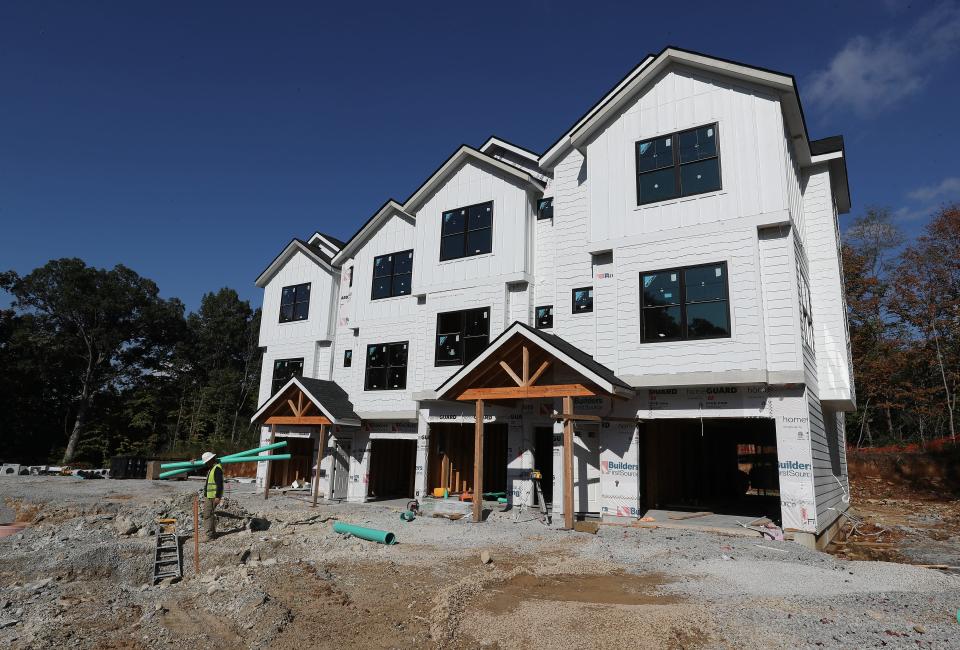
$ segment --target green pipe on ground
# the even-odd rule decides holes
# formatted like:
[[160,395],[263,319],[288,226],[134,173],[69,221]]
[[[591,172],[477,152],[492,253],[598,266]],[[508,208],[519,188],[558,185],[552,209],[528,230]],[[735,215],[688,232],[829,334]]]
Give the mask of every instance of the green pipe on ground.
[[386,531],[362,527],[338,521],[334,523],[333,528],[335,532],[343,534],[349,534],[362,539],[388,545],[397,544],[396,539],[393,533]]
[[260,456],[238,457],[236,456],[220,459],[220,464],[226,464],[246,462],[258,462],[280,460],[288,460],[291,458],[292,454],[276,454],[274,455]]
[[507,492],[486,492],[481,495],[485,498],[491,498],[505,497]]
[[256,448],[227,455],[221,457],[221,460],[224,460],[237,457],[248,457],[262,452],[281,448],[287,445],[287,441],[281,441]]
[[415,520],[415,513],[409,510],[400,514],[400,518],[404,521],[409,522]]

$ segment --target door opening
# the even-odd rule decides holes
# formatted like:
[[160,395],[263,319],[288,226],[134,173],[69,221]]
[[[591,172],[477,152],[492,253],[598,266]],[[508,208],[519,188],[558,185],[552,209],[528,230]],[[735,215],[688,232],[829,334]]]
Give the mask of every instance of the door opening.
[[536,427],[534,431],[535,444],[534,449],[534,468],[541,473],[541,487],[543,494],[544,501],[547,505],[552,503],[554,485],[554,435],[552,427]]

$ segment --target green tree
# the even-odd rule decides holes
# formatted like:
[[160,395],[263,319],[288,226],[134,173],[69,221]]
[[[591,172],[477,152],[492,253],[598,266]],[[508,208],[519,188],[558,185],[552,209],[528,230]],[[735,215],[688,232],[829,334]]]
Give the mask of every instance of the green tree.
[[74,459],[96,397],[107,390],[121,390],[144,374],[170,372],[173,347],[183,332],[183,305],[176,299],[166,300],[160,297],[156,284],[120,264],[109,270],[90,267],[78,258],[53,260],[23,277],[12,271],[0,274],[0,286],[14,296],[12,306],[15,311],[31,318],[31,330],[35,338],[53,347],[63,356],[68,382],[76,390],[72,396],[72,419],[62,462],[69,463]]

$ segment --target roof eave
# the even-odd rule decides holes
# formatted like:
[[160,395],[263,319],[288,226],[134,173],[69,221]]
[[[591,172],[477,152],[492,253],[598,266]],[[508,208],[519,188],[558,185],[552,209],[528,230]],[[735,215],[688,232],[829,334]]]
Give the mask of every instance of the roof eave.
[[385,220],[395,213],[415,223],[415,217],[404,210],[402,205],[393,199],[388,199],[368,220],[332,259],[333,264],[340,266],[355,253],[380,226]]
[[304,243],[298,239],[293,239],[255,280],[255,286],[263,288],[267,285],[272,277],[276,274],[295,252],[302,252],[309,258],[323,268],[332,273],[336,272],[334,267],[324,259],[320,257]]

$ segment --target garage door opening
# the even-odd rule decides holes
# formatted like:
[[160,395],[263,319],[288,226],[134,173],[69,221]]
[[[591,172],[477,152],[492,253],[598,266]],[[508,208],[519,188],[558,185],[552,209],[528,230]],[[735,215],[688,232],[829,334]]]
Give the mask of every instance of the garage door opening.
[[[474,424],[431,424],[429,461],[429,493],[436,488],[446,488],[451,495],[473,492],[474,456]],[[506,491],[507,481],[507,426],[503,424],[484,424],[483,489],[485,493]]]
[[416,441],[401,439],[375,439],[371,443],[368,495],[370,500],[378,500],[400,498],[413,498],[414,492],[416,449]]
[[779,524],[781,517],[775,422],[771,419],[671,419],[648,421],[640,427],[644,474],[642,493],[645,509],[684,512],[705,512],[754,518],[765,517]]

